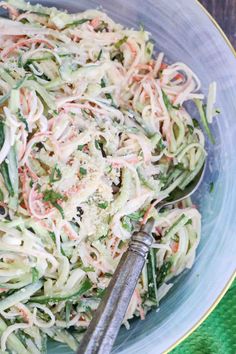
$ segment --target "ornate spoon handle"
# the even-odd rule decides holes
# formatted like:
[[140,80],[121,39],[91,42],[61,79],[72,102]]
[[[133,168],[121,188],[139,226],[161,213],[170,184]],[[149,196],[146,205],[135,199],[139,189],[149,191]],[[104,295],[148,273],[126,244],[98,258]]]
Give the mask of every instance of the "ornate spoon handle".
[[77,353],[80,354],[108,354],[111,350],[123,320],[141,272],[145,263],[147,254],[153,241],[152,235],[150,235],[154,221],[150,220],[140,231],[133,234],[128,249],[123,255],[106,291],[105,295],[96,311],[90,324],[84,336]]

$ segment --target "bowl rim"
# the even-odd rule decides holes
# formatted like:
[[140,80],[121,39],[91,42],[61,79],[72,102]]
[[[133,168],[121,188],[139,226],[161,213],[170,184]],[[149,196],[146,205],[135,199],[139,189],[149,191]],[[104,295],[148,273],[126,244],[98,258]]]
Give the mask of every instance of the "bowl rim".
[[[209,308],[205,311],[199,319],[176,340],[165,349],[161,354],[167,354],[175,348],[191,335],[207,318],[211,314],[222,299],[232,284],[236,276],[236,270],[234,270],[231,275],[227,279],[223,288]],[[232,53],[236,60],[236,49],[235,49],[227,36],[224,31],[215,19],[208,11],[200,2],[200,0],[194,0],[195,3],[208,18],[218,32],[220,36],[223,40]],[[41,0],[35,1],[41,3]],[[63,3],[67,5],[67,2]],[[123,350],[122,352],[121,354],[123,354]]]
[[227,282],[225,286],[219,295],[210,307],[202,316],[189,330],[170,346],[164,351],[163,350],[162,354],[167,354],[174,349],[186,339],[193,334],[196,329],[203,323],[214,310],[223,298],[226,293],[229,289],[233,282],[236,278],[236,272],[235,270]]
[[[191,335],[207,318],[214,310],[229,289],[233,282],[236,277],[236,270],[235,270],[230,277],[221,292],[210,307],[192,327],[176,341],[161,354],[165,354],[169,353]],[[207,16],[212,23],[218,31],[221,36],[231,51],[234,57],[236,58],[236,51],[233,46],[228,37],[224,31],[216,20],[209,12],[200,2],[199,0],[195,0],[195,2]]]

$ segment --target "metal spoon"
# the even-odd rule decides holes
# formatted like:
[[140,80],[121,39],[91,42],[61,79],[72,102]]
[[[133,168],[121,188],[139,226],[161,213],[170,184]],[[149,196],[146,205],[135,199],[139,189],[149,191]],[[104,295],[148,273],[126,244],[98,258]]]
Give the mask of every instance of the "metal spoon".
[[[108,354],[111,350],[123,320],[140,275],[146,260],[147,255],[153,241],[151,233],[155,221],[151,219],[141,228],[140,232],[135,232],[132,236],[128,249],[123,255],[113,276],[109,284],[104,297],[101,301],[99,306],[95,313],[91,322],[82,340],[79,348],[77,354]],[[157,208],[162,208],[168,205],[176,203],[192,195],[198,188],[203,178],[206,166],[206,162],[201,170],[191,183],[183,190],[176,189],[170,194],[168,198],[160,203]]]

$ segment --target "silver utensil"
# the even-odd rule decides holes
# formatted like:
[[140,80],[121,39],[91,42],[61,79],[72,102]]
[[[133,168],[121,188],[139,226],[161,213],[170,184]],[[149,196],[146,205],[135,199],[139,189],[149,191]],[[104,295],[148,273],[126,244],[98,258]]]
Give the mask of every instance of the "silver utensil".
[[[108,354],[111,350],[118,333],[137,283],[146,260],[147,255],[153,241],[151,233],[155,221],[151,219],[138,231],[133,234],[127,250],[123,255],[103,297],[83,338],[79,347],[77,354]],[[162,201],[156,207],[160,209],[168,205],[177,203],[193,194],[199,186],[203,178],[206,166],[206,162],[201,170],[192,182],[182,191],[177,189],[171,193],[168,198]]]

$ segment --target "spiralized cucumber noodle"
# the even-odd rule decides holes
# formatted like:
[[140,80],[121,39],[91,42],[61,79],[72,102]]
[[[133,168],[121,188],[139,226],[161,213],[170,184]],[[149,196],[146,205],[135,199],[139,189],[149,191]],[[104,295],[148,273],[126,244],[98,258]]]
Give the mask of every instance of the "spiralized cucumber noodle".
[[124,324],[129,328],[129,320],[136,316],[143,318],[151,308],[156,308],[172,285],[171,279],[192,266],[200,237],[201,216],[189,199],[158,211],[154,206],[178,188],[184,190],[200,171],[205,161],[204,137],[197,120],[193,120],[184,105],[188,101],[194,101],[199,109],[204,126],[213,140],[208,124],[215,114],[215,83],[211,84],[207,108],[203,103],[204,99],[198,78],[188,66],[181,62],[166,64],[163,52],[153,56],[153,45],[146,30],[128,29],[116,23],[103,12],[95,10],[72,14],[39,5],[32,5],[21,0],[10,0],[0,5],[9,11],[9,18],[0,18],[0,258],[0,325],[1,351],[20,353],[46,353],[48,337],[66,344],[75,350],[98,305],[134,230],[151,217],[155,219],[153,231],[154,243],[126,314]]

